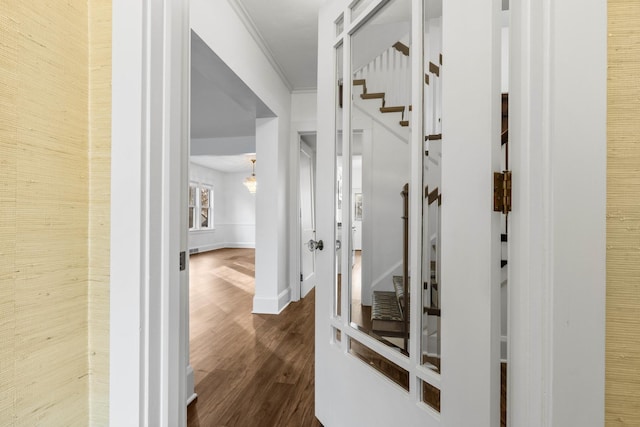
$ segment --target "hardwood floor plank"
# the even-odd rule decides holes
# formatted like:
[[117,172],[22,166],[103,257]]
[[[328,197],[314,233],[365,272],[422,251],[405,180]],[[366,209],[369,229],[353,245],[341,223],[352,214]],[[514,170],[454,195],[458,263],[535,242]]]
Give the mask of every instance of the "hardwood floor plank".
[[321,426],[314,414],[314,323],[315,295],[313,291],[300,302],[292,303],[279,315],[259,315],[251,313],[254,293],[254,249],[224,249],[190,256],[190,355],[195,374],[195,388],[199,398],[188,407],[188,427],[278,426],[307,427]]

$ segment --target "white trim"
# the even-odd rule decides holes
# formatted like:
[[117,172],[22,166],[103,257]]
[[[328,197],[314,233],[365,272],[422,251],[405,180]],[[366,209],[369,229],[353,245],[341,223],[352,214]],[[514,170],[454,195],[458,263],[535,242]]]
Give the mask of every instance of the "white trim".
[[[143,376],[146,360],[142,355],[144,344],[141,330],[145,328],[143,313],[145,296],[140,283],[144,274],[144,253],[142,241],[145,237],[142,223],[144,211],[142,202],[143,194],[141,170],[142,159],[141,140],[144,131],[141,121],[143,106],[141,96],[143,85],[142,60],[147,47],[143,45],[142,30],[144,19],[144,2],[132,4],[126,0],[114,0],[112,10],[113,29],[112,36],[112,114],[111,177],[110,296],[110,319],[109,418],[112,425],[137,426],[143,424],[146,399]],[[138,217],[141,221],[130,221]]]
[[290,209],[290,220],[289,262],[291,298],[292,301],[299,301],[302,296],[302,283],[300,279],[301,273],[301,257],[300,250],[301,230],[300,207],[301,202],[300,197],[300,163],[301,133],[291,128],[292,137],[291,140],[290,170],[297,178],[290,179],[289,191]]
[[226,243],[218,243],[190,248],[190,254],[194,254],[208,252],[217,250],[222,249],[234,248],[241,249],[255,249],[255,242],[240,242]]
[[195,400],[196,400],[198,396],[195,392],[194,381],[194,371],[191,365],[187,365],[186,380],[187,385],[186,386],[188,398],[186,404],[188,406]]
[[549,67],[549,1],[525,0],[511,5],[510,78],[509,111],[510,164],[513,171],[513,211],[510,215],[508,281],[509,285],[508,368],[508,425],[549,427],[552,397],[550,386],[552,333],[549,320],[550,290],[549,270],[550,254],[546,255],[549,243],[548,204],[550,197],[548,179],[550,158],[549,153],[548,114],[549,109],[548,74],[544,70]]
[[[299,178],[289,180],[289,213],[291,220],[289,223],[289,280],[291,291],[291,301],[298,301],[308,293],[311,289],[305,290],[300,280],[301,269],[300,262],[300,195],[300,185]],[[301,148],[301,137],[310,134],[317,134],[317,121],[301,121],[292,123],[290,130],[291,137],[290,150],[289,169],[293,176],[299,177],[300,166],[299,155]],[[314,91],[307,92],[315,94],[318,91]]]
[[[573,0],[563,2],[524,0],[511,3],[512,27],[510,116],[511,160],[513,170],[514,210],[511,215],[509,241],[509,350],[508,425],[548,427],[558,425],[600,426],[604,424],[604,356],[606,149],[606,1],[580,2]],[[582,20],[576,22],[572,15],[579,6]]]
[[226,243],[226,248],[240,248],[255,249],[255,242],[235,242],[231,243]]
[[291,289],[287,288],[279,294],[277,298],[271,298],[259,297],[255,296],[253,302],[253,308],[252,313],[257,314],[278,314],[282,312],[290,303],[290,299]]
[[284,71],[276,60],[271,50],[259,31],[257,27],[244,6],[237,0],[227,0],[242,22],[247,30],[281,79],[289,91],[290,93],[292,90],[292,86]]
[[309,87],[307,88],[301,88],[295,89],[291,91],[292,95],[301,94],[317,94],[317,88],[315,87]]
[[112,149],[110,307],[110,424],[121,426],[184,426],[186,422],[186,356],[187,348],[184,319],[180,310],[186,295],[186,272],[178,271],[179,252],[186,249],[186,174],[181,162],[185,161],[188,148],[188,0],[143,1],[136,7],[123,0],[116,0],[113,5]]

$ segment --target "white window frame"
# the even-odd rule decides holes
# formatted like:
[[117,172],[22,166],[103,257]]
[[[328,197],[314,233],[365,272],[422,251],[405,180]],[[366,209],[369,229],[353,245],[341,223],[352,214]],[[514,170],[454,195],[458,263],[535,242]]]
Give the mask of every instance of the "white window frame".
[[[189,183],[188,194],[188,217],[189,230],[192,231],[197,229],[199,224],[197,220],[198,216],[198,197],[197,197],[199,186],[195,183]],[[192,188],[194,190],[193,203],[191,201],[191,192]]]
[[[191,208],[194,208],[193,227],[189,227],[189,231],[198,231],[213,230],[215,229],[214,214],[214,197],[215,193],[212,185],[203,183],[190,182],[189,187],[189,192],[191,187],[195,188],[196,193],[195,200],[195,205],[192,205],[190,199],[188,204],[189,211],[189,215],[191,215]],[[208,219],[208,226],[204,227],[201,224],[201,216],[203,207],[209,210]],[[207,190],[209,193],[209,206],[207,207],[202,206],[201,195],[202,190]]]

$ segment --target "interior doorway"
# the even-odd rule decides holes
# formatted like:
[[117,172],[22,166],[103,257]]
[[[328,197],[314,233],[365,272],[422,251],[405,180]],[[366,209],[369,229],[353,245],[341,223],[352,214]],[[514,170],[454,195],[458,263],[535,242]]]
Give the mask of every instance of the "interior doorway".
[[316,241],[315,224],[315,194],[316,172],[316,133],[306,133],[300,135],[299,140],[299,204],[298,208],[299,216],[299,223],[300,243],[299,248],[300,260],[299,264],[300,272],[300,297],[303,299],[316,284],[315,267],[315,251],[309,250],[309,241]]
[[[191,404],[197,397],[201,402],[199,387],[206,393],[207,377],[216,346],[230,345],[236,337],[218,329],[217,311],[240,310],[242,315],[251,316],[252,304],[240,304],[237,299],[225,299],[235,288],[251,301],[256,292],[255,280],[256,212],[256,171],[261,165],[256,153],[257,130],[261,119],[275,117],[273,113],[249,87],[227,65],[193,29],[191,33],[190,88],[190,155],[187,163],[189,184],[188,197],[188,245],[189,260],[188,264],[189,302],[185,315],[188,319],[187,334],[190,348],[187,352],[187,405]],[[213,331],[216,340],[208,340],[212,345],[202,344],[202,331]]]

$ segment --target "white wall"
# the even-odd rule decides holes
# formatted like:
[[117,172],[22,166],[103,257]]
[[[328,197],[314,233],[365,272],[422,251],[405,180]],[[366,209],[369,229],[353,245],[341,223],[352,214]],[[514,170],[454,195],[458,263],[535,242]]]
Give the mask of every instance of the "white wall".
[[189,232],[189,251],[196,249],[200,252],[222,248],[250,248],[255,247],[255,195],[249,193],[243,182],[247,175],[246,173],[225,173],[196,164],[190,163],[189,175],[191,183],[204,184],[213,188],[214,196],[213,200],[214,206],[214,229],[208,230],[195,230]]
[[[355,205],[355,193],[362,193],[362,155],[352,155],[352,195],[351,200],[352,206],[351,208],[354,213]],[[352,246],[353,250],[362,250],[362,220],[356,220],[354,215],[353,220],[353,241]]]
[[[289,237],[289,207],[288,203],[290,154],[289,149],[290,134],[291,96],[289,89],[272,66],[267,57],[245,25],[245,21],[227,1],[191,0],[191,27],[199,36],[218,56],[264,103],[277,117],[273,123],[275,138],[269,140],[268,147],[264,146],[256,132],[256,152],[268,153],[255,167],[260,184],[256,199],[256,210],[258,216],[256,235],[256,296],[254,300],[254,312],[278,313],[290,300],[288,247]],[[269,229],[260,230],[261,225]]]
[[[309,122],[313,124],[310,128],[305,130],[314,131],[317,129],[315,125],[317,118],[316,119],[317,109],[317,92],[313,91],[298,91],[291,94],[291,119],[292,123]],[[306,129],[299,129],[304,130]]]
[[226,233],[227,243],[227,247],[255,247],[256,202],[255,194],[251,194],[243,184],[244,179],[248,176],[247,173],[230,173],[224,175],[225,203],[226,201],[225,211],[221,225],[227,227]]

